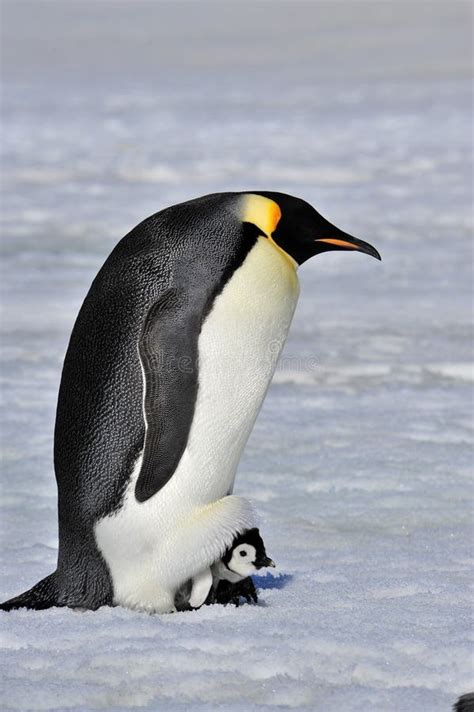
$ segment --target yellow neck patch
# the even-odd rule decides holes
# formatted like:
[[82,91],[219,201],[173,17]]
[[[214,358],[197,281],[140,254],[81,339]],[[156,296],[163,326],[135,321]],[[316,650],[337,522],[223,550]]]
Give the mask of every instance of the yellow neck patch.
[[281,217],[281,210],[277,203],[270,199],[256,194],[247,194],[242,196],[241,217],[242,222],[248,222],[253,224],[257,227],[268,237],[272,235]]
[[247,194],[242,196],[241,213],[240,217],[243,222],[248,222],[253,224],[266,235],[271,243],[291,264],[296,270],[297,266],[296,261],[285,251],[280,246],[276,244],[272,238],[272,234],[276,228],[281,217],[281,210],[278,204],[274,201],[266,197],[256,194]]

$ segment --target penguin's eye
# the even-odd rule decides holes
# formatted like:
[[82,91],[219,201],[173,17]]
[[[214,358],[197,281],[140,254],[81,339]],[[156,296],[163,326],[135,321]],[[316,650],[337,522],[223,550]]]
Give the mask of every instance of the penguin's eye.
[[245,551],[241,551],[240,554],[241,557],[243,557],[247,556],[247,552]]

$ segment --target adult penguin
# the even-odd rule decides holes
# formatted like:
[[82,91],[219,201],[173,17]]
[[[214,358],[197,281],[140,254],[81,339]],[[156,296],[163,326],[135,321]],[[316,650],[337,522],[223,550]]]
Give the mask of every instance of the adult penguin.
[[312,256],[331,250],[356,250],[381,259],[374,247],[337,229],[305,201],[278,192],[215,193],[165,209],[143,221],[118,243],[95,278],[75,323],[64,363],[57,407],[54,456],[59,499],[59,546],[57,570],[27,592],[1,605],[4,610],[22,607],[41,609],[57,605],[93,609],[108,603],[155,612],[173,611],[175,593],[179,586],[220,559],[238,533],[256,526],[249,503],[231,494],[237,465],[263,400],[288,331],[298,297],[297,267]]

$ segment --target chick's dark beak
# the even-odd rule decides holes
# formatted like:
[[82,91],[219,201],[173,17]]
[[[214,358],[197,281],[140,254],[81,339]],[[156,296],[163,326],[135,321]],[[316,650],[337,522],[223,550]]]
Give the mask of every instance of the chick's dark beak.
[[[328,246],[326,249],[339,250],[355,250],[369,255],[381,261],[381,257],[378,251],[370,244],[341,231],[336,228],[337,232],[336,236],[332,237],[326,237],[316,238],[315,243],[323,243]],[[324,249],[323,245],[320,246]]]
[[268,567],[275,567],[275,562],[274,564],[273,560],[266,556],[265,556],[258,558],[255,563],[255,565],[257,569]]

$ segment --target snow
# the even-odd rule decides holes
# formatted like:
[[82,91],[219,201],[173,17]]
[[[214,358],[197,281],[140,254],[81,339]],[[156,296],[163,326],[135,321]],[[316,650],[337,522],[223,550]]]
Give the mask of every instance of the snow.
[[28,2],[5,4],[3,257],[1,343],[3,408],[2,412],[1,595],[4,599],[24,590],[54,569],[57,543],[56,490],[51,466],[54,411],[62,359],[75,315],[97,269],[118,239],[145,216],[167,205],[208,192],[254,188],[278,189],[304,197],[340,227],[376,245],[384,262],[355,254],[324,255],[301,268],[301,297],[286,348],[239,469],[236,492],[256,504],[268,553],[277,563],[276,572],[259,578],[259,606],[208,607],[195,612],[156,617],[116,608],[82,613],[59,609],[2,614],[2,707],[13,710],[179,709],[247,711],[275,708],[366,711],[448,710],[458,695],[473,688],[472,618],[473,530],[472,477],[472,293],[470,133],[472,118],[468,53],[469,7],[463,3],[393,3],[275,4],[271,14],[257,2],[244,18],[236,5],[226,4],[228,15],[204,2],[185,7],[188,21],[182,44],[181,11],[158,2],[140,20],[141,3],[117,2],[110,18],[107,3],[68,2],[68,16],[54,0],[43,4],[33,33]]

